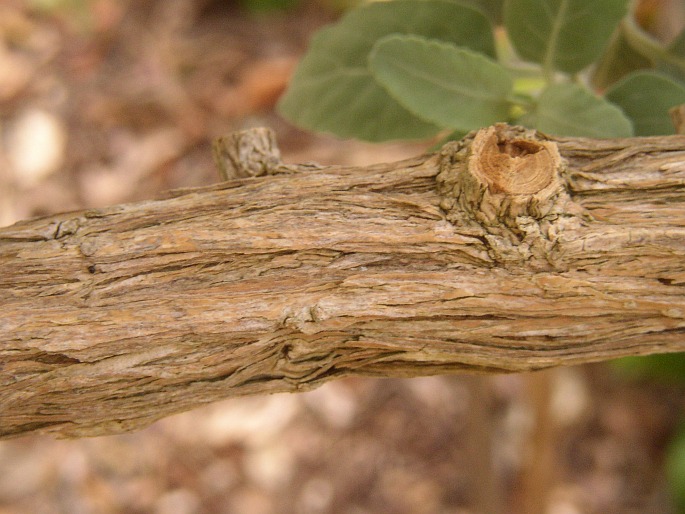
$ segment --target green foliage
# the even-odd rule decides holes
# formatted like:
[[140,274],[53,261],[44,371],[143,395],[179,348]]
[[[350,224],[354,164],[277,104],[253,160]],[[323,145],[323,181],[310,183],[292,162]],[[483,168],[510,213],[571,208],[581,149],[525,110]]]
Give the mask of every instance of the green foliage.
[[629,137],[632,133],[632,126],[630,121],[619,108],[605,100],[594,95],[584,87],[570,83],[552,85],[544,89],[532,114],[527,119],[529,124],[544,132],[571,136],[610,137]]
[[375,43],[391,34],[412,34],[450,43],[492,56],[495,52],[491,27],[485,15],[470,7],[455,2],[442,0],[422,1],[399,0],[367,4],[349,12],[337,24],[323,29],[313,38],[309,51],[300,64],[293,77],[289,89],[279,103],[281,113],[296,124],[312,130],[331,132],[342,137],[355,137],[372,141],[392,139],[429,137],[439,131],[441,127],[424,121],[399,104],[373,77],[368,65],[368,57]]
[[671,43],[668,48],[668,52],[673,55],[678,56],[685,56],[685,27],[679,34]]
[[440,126],[465,131],[493,123],[507,117],[510,105],[508,98],[513,90],[513,79],[504,67],[482,54],[453,45],[412,36],[391,35],[378,41],[374,46],[369,58],[369,65],[373,78],[398,102],[418,117]]
[[607,49],[597,65],[591,79],[593,86],[601,90],[606,88],[624,76],[634,71],[641,69],[645,69],[653,67],[651,61],[635,50],[627,41],[620,28],[614,34]]
[[599,2],[595,0],[511,0],[506,2],[505,13],[505,25],[510,38],[519,55],[525,59],[542,65],[545,70],[574,73],[580,71],[599,58],[617,24],[627,11],[628,0],[603,0]]
[[[685,87],[685,31],[668,46],[663,46],[640,29],[632,19],[627,0],[398,0],[362,4],[316,35],[278,106],[282,115],[303,128],[373,141],[426,138],[450,131],[458,134],[499,121],[518,123],[550,133],[571,136],[606,137],[674,133],[666,110],[677,103],[685,103],[681,94]],[[498,39],[499,52],[509,56],[506,62],[496,62],[492,24],[503,22],[505,30]],[[589,87],[590,82],[600,88],[611,87],[603,98]],[[661,70],[660,74],[644,72],[649,68]],[[648,94],[639,94],[639,88],[648,89]]]
[[500,24],[502,20],[502,16],[504,0],[461,0],[461,3],[469,5],[484,13],[490,20],[494,24]]
[[673,126],[668,111],[672,107],[685,103],[685,86],[665,76],[654,72],[644,71],[637,71],[627,76],[605,93],[607,99],[620,107],[632,121],[636,135],[640,136],[673,134]]
[[685,52],[683,52],[682,34],[670,45],[665,47],[655,40],[641,29],[634,20],[630,18],[625,18],[621,24],[621,32],[630,46],[638,53],[650,61],[651,65],[655,68],[682,82],[685,82]]

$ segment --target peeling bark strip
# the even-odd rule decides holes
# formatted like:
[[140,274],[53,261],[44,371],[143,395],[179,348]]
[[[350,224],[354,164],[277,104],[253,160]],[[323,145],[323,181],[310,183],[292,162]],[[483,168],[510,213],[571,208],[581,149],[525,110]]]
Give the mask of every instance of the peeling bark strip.
[[622,356],[685,350],[685,136],[604,140],[547,138],[521,129],[499,125],[445,146],[440,152],[397,163],[358,168],[287,166],[275,160],[265,176],[261,166],[269,162],[269,138],[261,134],[258,159],[246,158],[249,178],[235,178],[211,187],[180,192],[173,198],[71,213],[27,221],[0,230],[0,335],[0,438],[42,431],[75,438],[135,430],[167,415],[230,396],[311,389],[328,380],[349,375],[408,377],[461,371],[510,372],[595,361]]

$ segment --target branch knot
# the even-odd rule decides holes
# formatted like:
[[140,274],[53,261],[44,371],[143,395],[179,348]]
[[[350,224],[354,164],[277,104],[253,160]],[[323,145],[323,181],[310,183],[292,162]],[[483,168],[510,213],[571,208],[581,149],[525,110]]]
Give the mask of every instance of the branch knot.
[[480,228],[489,244],[489,252],[494,261],[506,265],[520,265],[526,263],[536,269],[555,269],[564,268],[557,244],[565,227],[570,228],[569,223],[576,227],[582,220],[582,209],[571,200],[562,177],[566,166],[554,142],[548,141],[534,131],[502,124],[497,124],[470,135],[461,141],[447,144],[442,148],[440,172],[437,178],[439,190],[442,196],[441,207],[447,214],[447,219],[454,224],[469,224]]

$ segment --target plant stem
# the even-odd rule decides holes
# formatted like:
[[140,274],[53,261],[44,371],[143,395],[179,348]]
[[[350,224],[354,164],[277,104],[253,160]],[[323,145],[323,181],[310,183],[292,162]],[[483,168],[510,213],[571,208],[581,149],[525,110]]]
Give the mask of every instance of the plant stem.
[[671,53],[656,40],[638,26],[633,17],[625,17],[621,23],[620,29],[627,42],[632,48],[643,56],[655,62],[659,61],[672,65],[685,70],[685,59],[677,55]]
[[554,64],[554,57],[556,53],[558,40],[562,25],[561,20],[565,19],[565,14],[568,7],[568,0],[562,0],[559,9],[560,13],[556,17],[552,27],[552,31],[543,63],[543,73],[546,81],[549,84],[553,83],[555,71]]

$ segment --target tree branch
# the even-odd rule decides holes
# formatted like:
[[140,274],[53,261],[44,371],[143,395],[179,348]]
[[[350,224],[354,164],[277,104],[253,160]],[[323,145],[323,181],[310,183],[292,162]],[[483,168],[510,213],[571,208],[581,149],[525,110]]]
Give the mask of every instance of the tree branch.
[[178,192],[171,198],[33,219],[0,229],[0,293],[3,308],[0,318],[0,438],[40,431],[71,437],[102,435],[138,429],[162,417],[230,396],[308,390],[334,378],[352,375],[408,377],[461,371],[514,372],[635,355],[685,350],[685,136],[600,140],[570,138],[552,139],[512,127],[496,126],[446,146],[438,153],[396,163],[357,168],[283,165],[260,147],[258,165],[249,162],[250,173],[210,187]]

